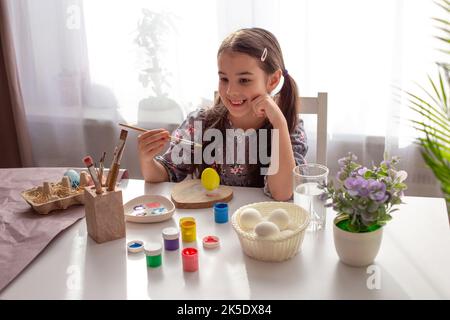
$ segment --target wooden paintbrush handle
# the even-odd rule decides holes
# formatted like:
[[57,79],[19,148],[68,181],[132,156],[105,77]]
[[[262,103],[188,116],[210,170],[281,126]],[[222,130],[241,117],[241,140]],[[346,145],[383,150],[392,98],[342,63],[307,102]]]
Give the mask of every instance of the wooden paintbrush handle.
[[112,166],[108,176],[109,179],[107,187],[107,191],[115,191],[115,187],[117,180],[118,175],[120,166],[120,164],[116,163],[115,162]]

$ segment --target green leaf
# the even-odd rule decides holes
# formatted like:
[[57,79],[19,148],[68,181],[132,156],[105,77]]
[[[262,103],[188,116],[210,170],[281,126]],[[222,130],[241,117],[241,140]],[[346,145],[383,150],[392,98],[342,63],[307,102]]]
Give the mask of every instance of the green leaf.
[[447,39],[439,36],[435,36],[436,38],[446,43],[449,43],[450,45],[450,39]]
[[[417,100],[418,101],[411,100],[408,100],[412,103],[413,103],[423,110],[428,112],[431,114],[435,114],[439,117],[447,118],[446,117],[448,116],[444,112],[438,109],[423,99],[415,95],[408,92],[405,93],[407,94]],[[435,103],[439,105],[440,103],[434,99]],[[428,92],[424,89],[426,93],[432,97]],[[426,106],[421,105],[419,102],[420,102],[426,105]],[[432,110],[428,110],[428,109],[428,108]]]
[[367,179],[371,178],[374,174],[373,171],[369,170],[367,170],[364,174],[364,178]]
[[[442,152],[446,153],[450,151],[450,146],[445,144],[444,143],[436,139],[432,142],[434,146]],[[424,144],[427,139],[425,138],[417,138],[417,140],[419,144],[420,145]],[[426,136],[428,132],[425,130],[420,129],[422,128],[415,128],[418,130],[425,133],[425,137]],[[423,140],[425,141],[422,141]]]
[[444,4],[438,3],[440,2],[435,1],[436,4],[445,10],[445,11],[450,12],[450,8],[445,6],[446,3],[448,7],[449,5],[449,4],[447,0],[443,0],[441,1],[445,3]]
[[403,183],[396,183],[394,186],[395,189],[401,189],[403,190],[407,188],[407,185]]
[[448,113],[448,107],[447,100],[447,96],[445,92],[445,89],[443,81],[441,74],[442,73],[439,73],[439,77],[441,90],[442,96],[443,97],[444,109],[445,113],[449,114]]
[[424,127],[422,128],[418,127],[414,127],[415,129],[424,133],[432,138],[441,142],[442,143],[450,144],[450,138],[449,136],[444,134],[444,132],[442,136],[436,133],[434,133],[438,130],[430,131],[429,128],[432,130],[434,129],[434,128],[427,125],[421,123],[420,125]]
[[437,26],[436,28],[442,31],[442,32],[450,34],[450,29],[448,29],[444,27]]
[[[442,128],[447,131],[446,132],[436,128],[436,127],[423,122],[414,120],[409,120],[413,123],[423,127],[422,130],[430,129],[426,131],[429,132],[436,132],[442,134],[444,137],[449,138],[450,138],[450,131],[449,129],[442,126],[438,126]],[[428,119],[429,118],[425,115],[423,115],[424,117]],[[436,123],[433,124],[437,125]],[[450,122],[449,125],[450,127]]]
[[446,20],[438,18],[431,18],[434,20],[443,24],[448,25],[450,26],[450,22]]
[[[439,101],[432,95],[423,87],[419,84],[416,85],[432,100],[435,105],[440,105]],[[422,99],[415,95],[411,94],[415,99],[419,100],[419,102],[426,104],[428,107],[433,108],[432,104],[428,102],[423,99]]]
[[428,79],[430,82],[440,102],[441,100],[442,102],[442,99],[439,93],[439,92],[436,87],[434,83],[434,82],[428,74]]
[[389,214],[391,214],[391,213],[399,210],[399,208],[395,208],[390,210],[389,209]]

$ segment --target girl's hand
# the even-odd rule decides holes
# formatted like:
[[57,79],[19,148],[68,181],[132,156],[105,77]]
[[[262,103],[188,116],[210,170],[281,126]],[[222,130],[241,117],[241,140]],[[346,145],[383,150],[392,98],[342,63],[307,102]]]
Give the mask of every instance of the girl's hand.
[[254,98],[251,102],[251,106],[252,104],[253,111],[257,117],[267,117],[273,126],[276,127],[285,121],[286,121],[284,115],[279,107],[270,95],[266,94]]
[[170,140],[170,135],[168,131],[164,129],[153,129],[155,130],[150,130],[138,136],[138,148],[140,157],[142,161],[147,162],[152,160],[155,156],[161,152],[166,142]]

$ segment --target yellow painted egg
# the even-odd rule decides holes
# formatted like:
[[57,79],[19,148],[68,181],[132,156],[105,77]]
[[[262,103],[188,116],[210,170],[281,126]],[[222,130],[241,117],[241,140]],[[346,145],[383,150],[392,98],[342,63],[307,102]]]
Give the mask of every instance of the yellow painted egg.
[[213,190],[219,187],[220,183],[220,178],[218,174],[214,169],[210,168],[207,168],[202,172],[201,177],[201,182],[204,188],[209,191]]

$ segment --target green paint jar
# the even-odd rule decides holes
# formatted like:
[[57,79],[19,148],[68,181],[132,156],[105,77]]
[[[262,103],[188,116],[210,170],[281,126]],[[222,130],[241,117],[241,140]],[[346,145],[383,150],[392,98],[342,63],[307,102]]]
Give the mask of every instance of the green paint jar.
[[161,266],[162,262],[162,257],[161,255],[162,251],[162,247],[160,243],[150,243],[145,245],[144,249],[146,256],[146,262],[148,267],[155,268]]

